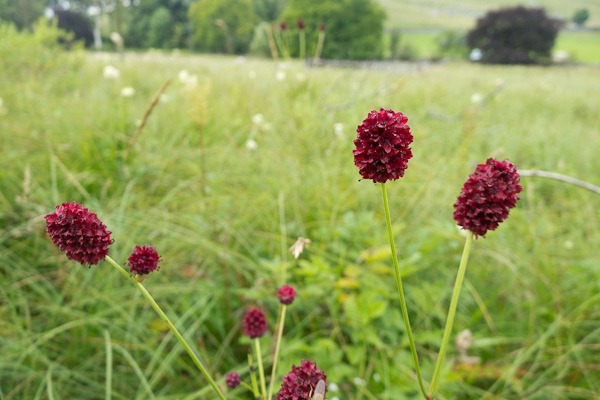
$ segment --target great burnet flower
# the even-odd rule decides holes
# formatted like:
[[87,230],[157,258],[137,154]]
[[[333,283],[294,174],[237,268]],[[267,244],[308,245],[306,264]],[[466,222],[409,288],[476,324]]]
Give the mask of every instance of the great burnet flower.
[[228,387],[233,388],[234,388],[240,385],[241,381],[240,375],[236,372],[231,372],[226,375],[226,383]]
[[300,30],[304,30],[306,25],[304,20],[300,18],[301,19],[297,19],[296,24],[297,28]]
[[261,309],[254,307],[249,310],[245,315],[243,319],[244,332],[248,337],[253,338],[259,338],[266,332],[267,328],[267,323],[265,315]]
[[326,374],[322,371],[318,369],[316,364],[308,360],[303,360],[300,366],[293,365],[291,370],[283,379],[282,387],[276,396],[275,400],[310,400],[313,392],[319,380],[323,380],[327,387]]
[[520,178],[515,165],[506,160],[501,162],[490,157],[485,164],[478,164],[474,173],[469,176],[462,189],[454,205],[454,218],[461,227],[474,233],[476,237],[485,235],[488,230],[495,230],[501,222],[507,218],[510,209],[514,207],[519,199],[518,193],[522,192],[522,188],[519,184]]
[[45,216],[47,233],[55,245],[66,254],[67,258],[78,262],[84,265],[95,265],[108,254],[108,247],[113,241],[110,236],[111,232],[107,230],[107,227],[98,219],[97,215],[86,208],[82,205],[75,202],[71,202],[56,206],[55,212]]
[[126,262],[126,265],[130,267],[130,272],[139,275],[145,275],[159,268],[158,264],[161,258],[155,248],[149,245],[145,245],[143,246],[136,246]]
[[280,287],[277,293],[277,295],[281,304],[288,305],[292,304],[295,298],[296,294],[296,293],[293,287],[287,285],[283,285],[285,286]]
[[384,183],[389,180],[395,180],[404,176],[408,161],[413,156],[410,147],[413,137],[407,124],[408,118],[401,113],[382,108],[378,111],[373,109],[357,128],[357,137],[354,141],[356,148],[353,152],[355,165],[359,168],[359,172],[364,179],[369,179],[375,182]]

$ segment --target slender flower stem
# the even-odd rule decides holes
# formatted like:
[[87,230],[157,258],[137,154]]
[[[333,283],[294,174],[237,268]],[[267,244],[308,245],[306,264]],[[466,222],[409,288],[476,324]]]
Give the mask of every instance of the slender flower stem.
[[396,283],[401,305],[401,311],[406,327],[414,365],[417,376],[418,382],[421,392],[426,399],[427,397],[424,386],[415,343],[409,319],[405,297],[397,259],[395,244],[392,229],[389,209],[389,205],[385,183],[381,184],[387,228],[395,273]]
[[315,65],[319,62],[323,47],[325,36],[325,32],[323,31],[319,31],[318,35],[318,39],[317,46],[313,59],[313,65]]
[[275,349],[270,382],[269,387],[267,399],[270,400],[272,399],[272,396],[275,378],[278,358],[282,336],[284,324],[285,323],[286,311],[287,306],[284,304],[280,304],[280,322],[278,327],[278,331]]
[[259,372],[259,376],[261,387],[261,397],[263,400],[266,399],[266,395],[267,391],[266,388],[264,371],[263,367],[261,350],[260,345],[260,338],[256,338],[254,339],[255,343],[255,347],[258,367]]
[[300,50],[299,48],[300,55],[299,53],[300,60],[304,62],[304,61],[306,57],[306,41],[305,32],[306,31],[302,30],[299,33],[299,44]]
[[253,391],[254,398],[255,400],[259,400],[260,396],[256,377],[256,373],[253,362],[253,358],[250,350],[248,353],[248,362],[250,371],[252,387]]
[[148,301],[157,314],[166,322],[169,328],[185,349],[201,372],[207,380],[221,400],[226,400],[224,395],[215,382],[196,354],[175,326],[156,302],[152,296],[141,282],[139,282],[134,278],[121,266],[108,256],[104,259],[136,286]]
[[451,333],[456,312],[460,292],[466,271],[473,237],[473,233],[469,232],[466,240],[458,270],[456,281],[454,287],[450,304],[445,328],[441,345],[435,367],[433,376],[428,394],[428,399],[432,399],[437,389],[439,374]]

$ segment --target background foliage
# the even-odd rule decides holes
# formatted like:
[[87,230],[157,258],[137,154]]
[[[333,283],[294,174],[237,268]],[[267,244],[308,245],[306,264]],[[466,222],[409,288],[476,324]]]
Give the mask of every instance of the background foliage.
[[206,0],[194,3],[190,8],[189,13],[190,21],[194,29],[194,46],[204,51],[234,54],[244,53],[248,51],[256,18],[252,6],[251,0]]
[[549,63],[551,53],[560,25],[559,21],[549,17],[543,9],[537,8],[514,7],[491,11],[477,21],[477,25],[467,34],[467,42],[471,48],[479,48],[483,54],[482,62],[490,63],[515,64]]
[[[300,294],[289,312],[279,375],[303,358],[313,358],[341,390],[334,394],[343,399],[407,399],[415,397],[415,382],[395,295],[379,189],[368,181],[359,182],[351,154],[354,129],[370,110],[383,105],[405,112],[415,136],[414,155],[405,178],[389,185],[392,216],[412,319],[426,377],[430,377],[463,240],[452,221],[452,205],[466,176],[486,157],[508,158],[522,169],[537,168],[565,173],[597,184],[600,73],[596,67],[560,68],[482,66],[462,63],[394,70],[306,69],[301,63],[289,63],[283,80],[276,79],[278,67],[267,60],[248,60],[242,64],[226,57],[189,56],[155,52],[119,56],[62,51],[55,43],[58,32],[42,23],[33,34],[0,24],[0,82],[2,101],[0,116],[0,357],[0,392],[4,399],[98,399],[110,394],[113,399],[210,399],[212,395],[181,348],[132,287],[106,265],[87,269],[66,260],[45,237],[43,217],[62,201],[80,201],[95,211],[113,232],[112,258],[123,262],[135,244],[153,243],[163,255],[162,269],[146,283],[219,379],[231,369],[246,375],[245,357],[250,342],[241,337],[240,321],[247,306],[257,304],[266,308],[272,332],[277,304],[275,293],[283,266]],[[475,243],[454,331],[470,328],[475,338],[469,354],[482,358],[476,367],[458,363],[451,349],[439,398],[590,399],[598,392],[599,294],[598,195],[553,181],[524,178],[522,201],[499,230]],[[173,81],[128,158],[124,155],[137,123],[160,84],[185,69],[199,77],[195,89]],[[312,246],[296,263],[286,251],[298,235],[312,239]],[[119,80],[102,79],[102,71],[109,63],[122,71]],[[136,88],[134,97],[121,97],[124,85]],[[239,388],[228,396],[244,400],[248,394]],[[259,145],[254,151],[245,145],[250,137]],[[262,347],[269,350],[271,335],[265,336]],[[263,123],[251,122],[262,113]]]
[[[326,39],[322,54],[323,58],[344,59],[369,59],[380,58],[383,53],[382,41],[383,27],[386,15],[382,8],[373,0],[344,0],[340,1],[332,0],[289,0],[289,4],[281,18],[286,21],[289,27],[294,27],[298,19],[303,19],[306,24],[307,39],[308,47],[307,54],[313,54],[317,43],[318,28],[323,23],[326,27]],[[298,43],[295,31],[289,39],[294,56],[298,56]]]

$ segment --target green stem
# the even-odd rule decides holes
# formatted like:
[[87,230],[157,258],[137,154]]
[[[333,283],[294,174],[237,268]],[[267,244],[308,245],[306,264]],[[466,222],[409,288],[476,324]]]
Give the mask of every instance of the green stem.
[[224,395],[215,382],[196,354],[171,321],[157,303],[141,282],[139,282],[129,274],[126,270],[107,255],[104,259],[137,287],[147,300],[155,311],[167,324],[169,328],[185,349],[201,372],[207,380],[221,400],[226,400]]
[[450,304],[445,328],[441,345],[437,359],[432,380],[428,394],[428,399],[432,399],[437,389],[440,371],[451,333],[455,316],[460,292],[466,271],[473,237],[473,233],[469,232],[466,240],[458,270],[456,281],[454,287]]
[[302,30],[299,33],[299,57],[302,62],[304,62],[306,57],[306,43],[305,32],[306,31]]
[[250,371],[252,387],[253,391],[254,398],[255,400],[259,400],[260,396],[257,382],[256,375],[254,367],[253,360],[251,352],[249,352],[248,355],[248,362]]
[[323,31],[319,31],[318,35],[318,39],[317,46],[313,59],[313,64],[316,64],[319,60],[322,52],[324,41],[325,36],[325,32]]
[[259,372],[259,376],[261,387],[261,397],[263,400],[266,399],[266,395],[267,391],[266,388],[264,370],[262,361],[262,357],[260,343],[260,338],[256,338],[254,339],[255,343],[255,347],[257,359],[258,368]]
[[387,228],[395,273],[396,283],[401,305],[401,311],[405,323],[414,365],[417,376],[418,382],[421,392],[426,399],[427,397],[424,386],[415,343],[409,319],[405,297],[397,259],[395,244],[392,229],[389,209],[389,205],[385,183],[381,184]]
[[286,311],[287,306],[285,304],[281,304],[281,310],[280,314],[281,314],[276,343],[274,355],[274,359],[272,367],[271,377],[269,387],[267,399],[270,400],[272,399],[272,396],[275,378],[277,366],[278,357],[280,349],[280,345],[282,340],[282,336],[284,324],[285,323]]

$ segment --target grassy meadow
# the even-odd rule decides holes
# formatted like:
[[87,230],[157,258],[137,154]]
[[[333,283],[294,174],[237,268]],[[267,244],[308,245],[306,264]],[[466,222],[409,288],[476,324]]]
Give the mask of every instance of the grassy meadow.
[[[267,309],[270,330],[261,340],[263,349],[271,349],[278,303],[275,294],[284,272],[300,294],[288,311],[278,379],[303,358],[313,359],[339,389],[328,393],[328,399],[418,399],[416,382],[396,293],[379,186],[360,180],[352,158],[354,130],[372,108],[387,107],[407,114],[414,137],[413,157],[404,179],[387,184],[395,235],[411,319],[426,380],[430,380],[464,239],[452,220],[453,204],[467,176],[488,157],[508,158],[520,168],[555,171],[600,185],[600,69],[593,67],[500,67],[455,63],[381,71],[306,67],[294,61],[281,66],[267,60],[152,52],[118,55],[59,51],[36,46],[34,37],[23,47],[0,43],[0,152],[0,384],[0,399],[214,399],[214,395],[185,352],[137,291],[104,262],[89,269],[66,259],[46,237],[43,217],[64,201],[78,201],[95,211],[113,233],[112,259],[123,262],[136,244],[153,244],[162,255],[161,270],[149,277],[145,285],[190,340],[221,386],[226,373],[235,369],[248,382],[246,355],[251,342],[241,332],[241,319],[249,304]],[[477,364],[461,364],[454,346],[449,347],[438,399],[591,399],[599,392],[600,286],[600,195],[550,179],[523,177],[521,201],[500,228],[475,242],[453,332],[472,330],[474,341],[467,354],[481,358]],[[136,127],[159,87],[171,80],[140,135],[134,138]],[[300,235],[313,242],[297,262],[287,250]],[[197,76],[197,86],[183,85],[177,77],[183,69]],[[250,399],[251,394],[241,387],[227,393],[230,399]],[[107,64],[121,71],[118,80],[102,77]],[[120,94],[125,86],[136,90],[130,98]]]
[[541,0],[529,1],[507,0],[440,0],[432,1],[423,0],[419,1],[413,0],[377,0],[386,10],[389,16],[386,22],[387,27],[403,29],[420,28],[434,28],[461,29],[468,30],[474,25],[474,21],[488,11],[501,8],[520,6],[545,8],[549,15],[568,21],[572,18],[575,11],[581,9],[588,9],[590,16],[585,26],[600,27],[600,3],[588,0]]

